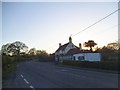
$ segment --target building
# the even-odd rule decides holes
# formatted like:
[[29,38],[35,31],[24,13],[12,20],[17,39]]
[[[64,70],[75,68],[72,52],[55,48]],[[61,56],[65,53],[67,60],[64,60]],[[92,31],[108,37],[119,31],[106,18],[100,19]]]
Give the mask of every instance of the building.
[[83,50],[81,44],[82,43],[79,43],[79,47],[75,46],[72,42],[72,38],[70,36],[69,38],[69,42],[63,45],[62,46],[60,42],[59,44],[59,48],[55,51],[55,61],[62,62],[64,60],[72,60],[79,61],[77,60],[86,61],[100,61],[101,57],[100,53],[91,52],[90,50]]

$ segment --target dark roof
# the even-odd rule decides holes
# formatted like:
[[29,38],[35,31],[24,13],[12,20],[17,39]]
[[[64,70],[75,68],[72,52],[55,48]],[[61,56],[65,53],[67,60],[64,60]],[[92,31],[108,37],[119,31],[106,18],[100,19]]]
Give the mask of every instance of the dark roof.
[[59,47],[56,51],[56,52],[60,50],[64,50],[67,46],[69,43],[67,43]]
[[74,48],[72,49],[71,49],[68,51],[66,55],[71,55],[81,53],[90,53],[92,51],[88,50],[81,50],[78,48]]
[[[92,51],[88,50],[80,50],[79,47],[75,46],[77,48],[70,49],[67,53],[66,55],[71,55],[81,53],[90,53]],[[70,43],[67,43],[59,47],[56,51],[56,52],[60,50],[64,50],[68,45]]]
[[66,55],[70,55],[78,53],[80,53],[80,49],[76,48],[72,48],[74,49],[70,49],[67,53]]

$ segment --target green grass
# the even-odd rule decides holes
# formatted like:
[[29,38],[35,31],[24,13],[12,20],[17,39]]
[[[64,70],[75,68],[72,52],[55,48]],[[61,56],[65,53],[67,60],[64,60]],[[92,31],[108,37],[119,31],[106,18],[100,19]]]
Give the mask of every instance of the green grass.
[[16,63],[13,63],[8,66],[10,67],[7,66],[3,67],[2,70],[2,77],[3,79],[7,79],[8,75],[12,72],[16,70]]
[[7,79],[7,78],[11,72],[15,71],[16,69],[16,65],[21,62],[32,60],[34,59],[30,57],[16,56],[11,56],[13,57],[4,55],[2,57],[2,77],[3,79]]

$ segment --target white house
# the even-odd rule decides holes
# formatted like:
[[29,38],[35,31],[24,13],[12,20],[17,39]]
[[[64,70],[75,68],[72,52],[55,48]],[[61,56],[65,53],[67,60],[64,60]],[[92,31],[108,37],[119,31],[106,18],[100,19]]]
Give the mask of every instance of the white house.
[[72,43],[72,39],[73,38],[69,37],[69,42],[63,45],[62,46],[60,42],[59,47],[55,52],[55,60],[57,61],[62,60],[63,56],[65,56],[69,50],[74,49],[72,48],[77,48],[77,46],[76,46]]
[[59,47],[55,52],[55,60],[59,62],[62,62],[64,60],[72,60],[79,61],[77,60],[88,61],[100,61],[101,57],[100,53],[90,52],[92,51],[87,50],[83,50],[81,46],[81,44],[79,44],[79,47],[75,46],[72,42],[72,38],[70,36],[69,38],[69,42],[63,45],[62,46],[60,42]]

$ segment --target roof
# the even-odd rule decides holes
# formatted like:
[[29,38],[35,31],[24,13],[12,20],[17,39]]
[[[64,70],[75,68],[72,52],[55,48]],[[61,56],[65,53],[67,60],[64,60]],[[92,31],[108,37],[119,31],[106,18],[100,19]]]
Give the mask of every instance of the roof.
[[72,48],[74,49],[70,49],[67,53],[66,55],[70,55],[78,53],[80,53],[80,49],[76,48]]
[[60,50],[64,50],[68,45],[70,43],[67,43],[59,47],[56,51],[56,52]]
[[74,48],[72,49],[71,49],[68,51],[66,55],[71,55],[81,53],[90,53],[92,51],[88,50],[81,50],[78,48]]
[[[92,51],[88,50],[80,50],[79,47],[75,46],[77,48],[70,49],[67,53],[66,55],[71,55],[81,53],[90,53]],[[63,50],[68,46],[69,42],[59,47],[56,51],[56,52],[60,50]]]

